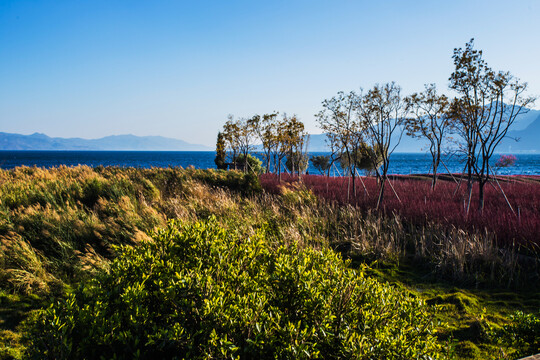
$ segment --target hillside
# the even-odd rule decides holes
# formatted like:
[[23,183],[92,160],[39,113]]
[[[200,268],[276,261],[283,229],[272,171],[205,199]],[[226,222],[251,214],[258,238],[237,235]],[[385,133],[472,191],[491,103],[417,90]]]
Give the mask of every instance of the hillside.
[[203,145],[191,144],[182,140],[157,136],[145,136],[141,137],[132,135],[119,135],[109,136],[97,139],[70,138],[50,137],[44,134],[36,133],[29,135],[25,135],[0,132],[0,150],[112,150],[135,151],[202,151],[212,150],[208,147]]
[[536,116],[535,120],[522,130],[513,130],[508,132],[508,137],[502,141],[499,147],[499,152],[516,153],[540,153],[540,111],[530,111]]

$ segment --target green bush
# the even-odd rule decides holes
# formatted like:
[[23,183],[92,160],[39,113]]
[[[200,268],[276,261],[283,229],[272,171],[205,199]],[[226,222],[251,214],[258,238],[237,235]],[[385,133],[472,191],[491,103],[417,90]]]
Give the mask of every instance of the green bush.
[[245,154],[240,154],[236,159],[236,163],[241,167],[247,166],[246,173],[249,173],[257,175],[261,174],[263,171],[262,165],[262,161],[258,158],[250,154],[247,154],[247,161],[244,155]]
[[310,159],[314,167],[323,175],[325,175],[331,165],[331,157],[327,155],[315,155],[317,156],[312,156]]
[[37,359],[100,358],[217,358],[295,358],[427,359],[444,357],[435,337],[429,309],[423,302],[397,289],[364,276],[363,271],[350,270],[337,254],[329,250],[302,249],[297,246],[271,245],[263,230],[250,237],[226,231],[213,219],[188,225],[171,222],[168,227],[156,233],[153,240],[136,247],[123,246],[109,271],[42,311],[29,325],[29,357]]
[[504,345],[518,349],[518,352],[514,355],[521,357],[535,354],[540,352],[540,313],[536,314],[527,314],[521,311],[517,311],[511,318],[512,322],[495,333],[496,337],[499,338]]

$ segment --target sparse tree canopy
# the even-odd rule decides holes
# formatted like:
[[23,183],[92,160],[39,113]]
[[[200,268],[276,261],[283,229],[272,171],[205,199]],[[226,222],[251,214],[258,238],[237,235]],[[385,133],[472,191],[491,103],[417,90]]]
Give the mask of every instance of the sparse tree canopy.
[[309,163],[309,158],[307,154],[299,152],[294,152],[287,157],[286,162],[285,164],[288,170],[292,173],[296,171],[301,174],[305,173],[308,167]]
[[[305,151],[304,146],[308,135],[305,131],[303,123],[294,115],[289,117],[284,113],[282,120],[277,125],[277,129],[278,149],[277,153],[278,167],[278,176],[280,176],[281,172],[282,161],[287,158],[294,159],[295,155],[297,160],[301,160]],[[292,173],[298,171],[298,165],[292,160],[290,172]]]
[[236,159],[240,152],[240,130],[239,123],[234,121],[233,115],[228,115],[228,121],[224,124],[222,133],[226,144],[226,148],[229,152],[229,159],[235,169],[237,165]]
[[[217,149],[225,148],[229,153],[230,165],[247,172],[254,167],[258,169],[261,165],[260,160],[250,155],[258,138],[262,143],[262,158],[264,159],[266,172],[270,172],[272,162],[275,171],[280,175],[284,164],[292,173],[303,173],[307,168],[307,142],[309,137],[304,128],[304,124],[295,116],[288,117],[285,113],[281,120],[277,120],[278,112],[270,114],[256,115],[247,119],[243,118],[236,120],[230,114],[222,132],[218,135],[218,142]],[[221,152],[220,157],[216,157],[216,165],[225,157]],[[290,159],[287,164],[282,161]],[[223,159],[224,167],[228,166]]]
[[264,160],[265,171],[266,173],[270,172],[271,161],[273,156],[277,149],[278,140],[277,133],[277,125],[276,120],[279,113],[275,112],[270,114],[265,114],[261,116],[254,116],[251,121],[255,132],[262,145],[262,152]]
[[449,99],[444,95],[438,95],[435,84],[425,85],[425,91],[420,93],[415,93],[405,99],[407,106],[412,114],[412,117],[405,119],[405,127],[408,135],[417,138],[423,138],[429,140],[429,150],[432,157],[432,165],[433,173],[432,188],[435,189],[437,178],[437,170],[441,160],[442,145],[450,126],[450,121],[447,113],[449,106]]
[[[375,170],[381,181],[379,196],[378,208],[383,198],[384,192],[390,160],[390,156],[400,142],[403,131],[401,127],[407,116],[407,106],[401,94],[401,87],[392,82],[382,85],[377,84],[363,96],[362,101],[358,109],[359,114],[362,119],[362,127],[366,129],[367,139],[373,149],[379,149],[382,160],[380,168],[374,165]],[[397,141],[393,135],[398,133]]]
[[450,88],[460,94],[452,103],[451,112],[455,131],[462,137],[461,148],[466,155],[467,159],[469,194],[472,190],[472,175],[475,174],[479,183],[479,201],[478,206],[481,211],[484,205],[484,186],[490,178],[490,171],[489,162],[498,145],[506,135],[518,115],[525,113],[536,98],[524,96],[528,84],[519,81],[508,72],[495,71],[489,67],[482,57],[482,50],[474,50],[474,39],[466,44],[465,49],[459,48],[454,50],[453,56],[455,69],[450,78]]
[[336,152],[340,154],[340,159],[347,158],[345,162],[341,162],[347,164],[347,172],[352,176],[353,194],[356,194],[356,162],[352,160],[353,154],[362,142],[364,134],[364,127],[359,119],[357,110],[361,101],[361,97],[353,91],[349,93],[339,92],[337,95],[329,99],[324,100],[322,104],[323,108],[316,116],[320,127],[326,134],[328,142],[333,150],[332,155]]
[[230,151],[230,160],[236,170],[240,162],[239,157],[241,154],[243,162],[242,167],[245,171],[248,167],[247,161],[247,156],[253,146],[256,135],[255,129],[256,121],[258,118],[258,114],[251,119],[246,119],[242,118],[235,121],[233,115],[229,115],[228,119],[223,128],[223,136],[227,145],[227,147]]

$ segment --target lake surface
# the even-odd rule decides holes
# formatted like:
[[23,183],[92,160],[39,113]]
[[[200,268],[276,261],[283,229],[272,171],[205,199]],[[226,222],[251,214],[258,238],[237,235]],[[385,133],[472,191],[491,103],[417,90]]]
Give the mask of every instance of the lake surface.
[[[143,168],[160,167],[184,167],[193,166],[198,169],[215,168],[214,160],[215,152],[204,152],[146,151],[0,151],[0,168],[8,169],[23,165],[49,168],[64,165],[68,166],[85,165],[93,167],[101,166],[139,167]],[[413,153],[395,153],[391,158],[389,173],[396,174],[427,173],[430,169],[431,159],[429,154]],[[514,175],[512,174],[540,175],[540,154],[530,155],[514,155],[518,158],[514,166],[497,170],[499,174]],[[444,158],[445,164],[451,172],[462,172],[465,164],[456,157]],[[318,174],[317,170],[311,164],[308,170],[310,174]],[[500,155],[494,155],[492,161],[493,165]],[[442,164],[439,172],[447,172]],[[310,155],[318,155],[326,153],[310,153]]]

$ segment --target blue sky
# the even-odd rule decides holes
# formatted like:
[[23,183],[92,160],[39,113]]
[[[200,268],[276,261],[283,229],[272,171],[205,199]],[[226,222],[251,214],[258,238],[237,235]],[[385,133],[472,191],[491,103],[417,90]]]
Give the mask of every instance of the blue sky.
[[452,51],[474,37],[476,48],[484,50],[484,58],[493,69],[509,71],[529,84],[529,94],[540,95],[540,27],[540,0],[509,1],[435,1],[317,1],[102,1],[98,0],[40,1],[0,1],[0,131],[28,134],[39,131],[51,136],[94,138],[116,134],[159,135],[183,139],[189,142],[214,145],[217,132],[230,114],[246,117],[275,110],[298,115],[311,133],[319,133],[313,115],[320,110],[321,101],[341,90],[347,91],[395,80],[406,93],[422,90],[425,83],[436,83],[440,91],[447,92],[448,78],[452,70]]

